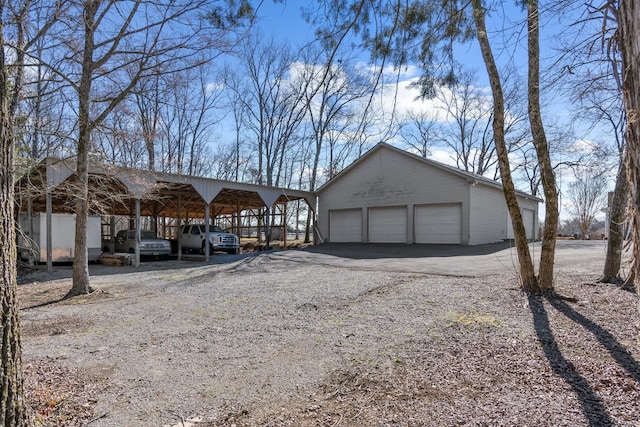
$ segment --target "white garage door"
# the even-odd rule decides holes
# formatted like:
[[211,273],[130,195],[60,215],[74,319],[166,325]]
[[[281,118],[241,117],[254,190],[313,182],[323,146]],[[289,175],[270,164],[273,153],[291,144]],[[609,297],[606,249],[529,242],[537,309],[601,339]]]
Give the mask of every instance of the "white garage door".
[[329,213],[330,228],[329,233],[329,242],[362,242],[362,209],[349,209],[347,210],[331,210]]
[[368,213],[369,242],[374,243],[406,243],[407,237],[407,209],[405,205],[398,207],[381,207],[369,208]]
[[[535,222],[535,214],[534,210],[526,209],[521,209],[521,213],[526,233],[527,239],[531,240],[535,239],[535,233],[534,233],[536,225]],[[507,236],[510,240],[515,238],[514,234],[513,227],[510,215],[507,212],[507,227],[508,234]]]
[[534,239],[534,226],[535,228],[534,219],[534,211],[527,209],[522,209],[522,215],[525,228],[526,232],[527,239],[531,240]]
[[414,218],[415,226],[415,235],[416,243],[443,244],[461,244],[461,230],[462,216],[460,204],[441,204],[439,205],[430,205],[416,206]]

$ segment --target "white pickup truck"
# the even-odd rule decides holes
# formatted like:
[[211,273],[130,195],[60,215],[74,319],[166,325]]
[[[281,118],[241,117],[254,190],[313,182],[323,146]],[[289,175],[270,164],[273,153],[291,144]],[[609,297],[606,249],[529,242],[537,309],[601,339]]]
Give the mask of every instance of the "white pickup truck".
[[[212,254],[216,251],[223,251],[231,254],[239,253],[239,240],[236,235],[222,230],[219,226],[213,225],[209,225],[209,232],[210,246],[209,253]],[[204,224],[191,224],[183,226],[180,241],[182,250],[189,252],[198,251],[205,252],[205,233],[206,229]]]

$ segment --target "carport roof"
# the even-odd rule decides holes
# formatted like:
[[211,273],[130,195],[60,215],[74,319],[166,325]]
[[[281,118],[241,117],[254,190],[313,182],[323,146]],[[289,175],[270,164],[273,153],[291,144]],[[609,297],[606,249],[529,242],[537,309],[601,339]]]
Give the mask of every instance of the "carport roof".
[[[290,201],[303,200],[313,209],[315,196],[310,192],[177,174],[172,174],[100,164],[89,164],[89,191],[90,209],[93,214],[114,215],[133,215],[136,199],[140,200],[141,215],[146,216],[154,215],[177,218],[179,206],[181,217],[205,218],[205,203],[209,203],[212,216],[286,203]],[[31,201],[31,209],[35,212],[46,212],[46,191],[50,190],[52,198],[52,212],[61,213],[71,213],[75,211],[74,205],[77,200],[78,179],[75,159],[61,159],[49,157],[33,167],[16,183],[16,194],[21,210],[27,210],[27,199]]]

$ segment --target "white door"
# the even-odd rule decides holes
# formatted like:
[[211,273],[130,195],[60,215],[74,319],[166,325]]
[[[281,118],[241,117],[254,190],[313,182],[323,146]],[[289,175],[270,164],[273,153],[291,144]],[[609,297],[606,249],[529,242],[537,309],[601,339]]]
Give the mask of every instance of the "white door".
[[[521,213],[526,233],[527,240],[531,240],[535,239],[535,214],[534,210],[526,209],[521,209]],[[514,239],[515,237],[511,217],[507,211],[507,232],[508,230],[507,238]]]
[[347,209],[345,210],[333,210],[329,211],[329,242],[362,242],[362,209]]
[[462,222],[461,204],[456,204],[444,204],[415,206],[414,222],[415,236],[416,243],[441,244],[461,244]]
[[522,215],[525,228],[526,232],[526,236],[528,240],[532,240],[535,238],[534,229],[535,231],[534,217],[534,211],[529,209],[522,209]]
[[368,213],[368,221],[369,243],[406,243],[407,239],[407,209],[405,205],[398,207],[377,207],[369,208]]

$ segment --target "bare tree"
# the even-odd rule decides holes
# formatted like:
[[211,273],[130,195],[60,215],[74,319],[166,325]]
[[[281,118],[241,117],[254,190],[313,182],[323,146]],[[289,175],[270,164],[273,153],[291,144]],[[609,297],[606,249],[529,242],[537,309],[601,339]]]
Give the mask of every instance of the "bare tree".
[[545,197],[545,217],[543,230],[541,254],[537,284],[524,287],[524,290],[533,293],[545,293],[553,291],[553,271],[559,214],[559,207],[558,190],[550,154],[549,146],[542,119],[540,100],[540,63],[539,24],[540,20],[537,0],[531,0],[527,1],[528,51],[528,106],[530,126],[540,168],[543,190]]
[[[66,5],[62,2],[51,5],[34,4],[29,1],[8,1],[0,0],[0,208],[0,238],[3,242],[0,252],[0,273],[2,277],[2,284],[0,288],[2,344],[0,346],[2,365],[2,380],[0,390],[0,427],[24,427],[32,423],[24,394],[19,309],[17,300],[16,237],[16,227],[14,214],[16,166],[15,157],[17,124],[16,119],[24,83],[27,58],[40,39],[46,36],[60,13]],[[32,24],[30,18],[36,9],[41,19],[36,24]]]
[[141,130],[141,136],[146,148],[147,160],[147,168],[150,170],[156,170],[156,158],[155,156],[158,143],[162,139],[160,135],[161,111],[164,99],[164,89],[161,84],[162,77],[159,73],[153,75],[139,79],[133,94],[132,102],[135,106],[135,111]]
[[601,130],[596,136],[600,150],[600,160],[604,159],[617,173],[613,195],[609,202],[608,210],[609,216],[607,250],[602,276],[598,281],[608,283],[616,283],[620,282],[624,227],[627,217],[628,181],[624,164],[625,150],[625,127],[626,117],[622,99],[622,77],[620,52],[615,48],[618,24],[617,5],[613,2],[598,2],[587,3],[587,7],[575,27],[575,35],[570,45],[563,51],[567,70],[571,70],[568,81],[570,87],[568,91],[580,109],[579,117],[589,124],[588,128],[592,133]]
[[163,139],[158,140],[152,148],[158,151],[157,168],[165,172],[183,173],[189,175],[206,176],[211,175],[213,159],[209,154],[207,144],[213,128],[218,121],[213,111],[220,100],[221,94],[219,89],[210,82],[210,75],[205,67],[197,67],[170,74],[163,78],[165,99],[161,102],[160,117]]
[[[27,426],[27,409],[24,397],[21,354],[21,342],[19,316],[19,309],[17,301],[17,274],[16,265],[17,253],[15,244],[14,197],[14,161],[13,124],[11,120],[9,104],[10,100],[9,92],[10,88],[4,49],[0,54],[0,114],[1,118],[0,129],[0,139],[1,143],[0,156],[0,219],[0,234],[4,243],[0,252],[0,271],[2,275],[2,284],[0,298],[3,308],[1,317],[3,337],[2,342],[2,390],[0,394],[0,400],[2,408],[0,415],[0,426]],[[0,15],[4,12],[4,4],[0,2]],[[0,21],[0,29],[4,32],[4,24]],[[2,45],[4,47],[4,37],[0,34]]]
[[294,61],[291,50],[288,45],[278,45],[272,41],[264,45],[253,38],[246,46],[243,57],[246,69],[248,89],[246,98],[242,100],[246,108],[246,124],[256,142],[258,184],[278,185],[283,173],[282,164],[288,147],[296,131],[304,119],[306,111],[304,97],[310,82],[292,73],[292,65]]
[[454,159],[458,168],[481,175],[487,174],[496,163],[495,149],[491,127],[492,119],[492,101],[482,90],[475,86],[474,74],[470,71],[459,69],[457,81],[451,87],[441,86],[437,87],[435,97],[444,107],[445,121],[449,125],[442,124],[438,139],[450,150],[454,153]]
[[92,151],[98,155],[99,159],[110,164],[117,164],[122,166],[143,169],[147,167],[146,154],[146,148],[143,134],[137,126],[131,126],[133,114],[129,109],[129,106],[125,101],[117,106],[106,119],[94,129],[93,136],[93,146]]
[[244,131],[245,127],[245,122],[248,118],[247,105],[241,101],[249,97],[247,92],[249,88],[244,83],[234,67],[226,65],[223,72],[223,79],[226,89],[224,93],[227,98],[225,103],[226,109],[231,117],[233,128],[233,142],[227,146],[226,154],[224,158],[231,161],[226,162],[223,169],[226,173],[218,177],[226,176],[226,179],[232,179],[238,181],[242,181],[246,179],[245,173],[241,173],[241,169],[250,164],[250,159],[244,152],[247,148],[248,143],[245,139]]
[[[0,401],[2,410],[0,414],[0,426],[28,426],[28,415],[23,386],[19,309],[17,301],[17,273],[16,264],[17,252],[15,243],[14,190],[14,152],[15,148],[13,130],[14,126],[11,108],[13,83],[8,72],[9,65],[6,60],[5,45],[6,18],[5,11],[6,4],[3,0],[0,4],[0,43],[2,47],[0,54],[0,219],[0,233],[3,243],[0,253],[0,272],[2,276],[2,286],[0,287],[2,334],[1,356],[2,360],[2,388],[0,392]],[[22,73],[17,67],[15,73]]]
[[576,180],[569,185],[567,192],[567,196],[571,203],[569,210],[574,217],[580,229],[581,235],[581,239],[586,239],[588,234],[589,229],[597,214],[606,206],[607,196],[607,180],[603,173],[590,169],[586,169],[576,175]]
[[[92,0],[73,4],[61,18],[62,23],[50,55],[62,53],[67,62],[68,69],[63,70],[45,58],[39,58],[50,66],[50,72],[55,73],[72,89],[77,99],[76,170],[79,185],[77,190],[75,259],[73,274],[73,286],[69,295],[91,292],[87,262],[88,176],[89,152],[92,147],[92,134],[117,106],[131,94],[140,79],[159,73],[180,70],[178,64],[185,63],[187,68],[194,65],[187,60],[199,52],[228,50],[231,31],[223,25],[252,14],[243,2],[237,12],[222,13],[221,5],[213,5],[203,0],[195,2],[187,1],[146,2],[141,1]],[[215,28],[204,21],[206,16],[219,25]]]
[[632,273],[635,282],[636,292],[640,293],[640,275],[638,271],[640,266],[640,112],[640,6],[636,0],[607,1],[605,6],[609,11],[605,16],[616,15],[618,26],[615,42],[620,52],[622,73],[621,78],[624,105],[627,119],[626,130],[626,166],[630,189],[631,223],[633,246],[633,266]]
[[526,240],[526,232],[518,204],[515,189],[511,175],[508,153],[505,137],[505,124],[504,98],[501,80],[488,37],[485,21],[485,10],[480,0],[472,0],[473,16],[477,37],[488,74],[493,95],[494,114],[493,123],[494,136],[505,199],[512,221],[516,243],[516,247],[520,264],[520,277],[522,289],[527,292],[535,292],[539,291],[537,280],[533,266],[533,261]]
[[400,135],[403,141],[410,150],[415,151],[423,158],[427,158],[431,152],[431,148],[435,145],[434,140],[436,136],[438,117],[437,111],[433,113],[429,112],[410,110],[399,125],[400,129]]
[[[383,2],[373,5],[368,2],[354,0],[347,3],[322,2],[325,7],[318,18],[323,20],[324,24],[318,33],[335,45],[339,45],[351,31],[359,32],[365,45],[371,50],[373,59],[389,60],[399,67],[415,60],[422,66],[423,74],[420,80],[422,96],[433,96],[438,85],[455,83],[456,79],[452,47],[455,42],[464,42],[474,38],[479,42],[483,58],[489,77],[493,98],[493,118],[492,127],[505,198],[514,229],[522,290],[533,293],[546,293],[553,289],[552,277],[555,234],[554,221],[557,221],[557,195],[542,124],[539,118],[539,84],[538,71],[539,51],[537,41],[538,18],[537,3],[527,2],[530,8],[528,17],[529,51],[529,112],[532,117],[533,136],[548,203],[545,232],[540,268],[540,281],[535,273],[511,174],[505,135],[505,108],[503,82],[496,64],[485,21],[488,4],[480,0],[446,2],[445,7],[427,2]],[[371,22],[375,19],[378,24],[375,31],[362,22]]]
[[[580,97],[580,104],[586,114],[586,121],[604,129],[600,137],[599,151],[597,160],[600,164],[604,160],[611,170],[617,170],[613,195],[610,199],[607,207],[609,220],[608,229],[607,251],[602,276],[598,281],[606,283],[617,283],[621,281],[621,268],[625,226],[627,219],[628,184],[627,171],[624,164],[625,154],[625,132],[626,115],[621,102],[622,94],[617,84],[618,79],[612,77],[605,79],[601,79],[602,84],[597,85]],[[619,73],[619,70],[613,72]]]
[[[348,136],[353,127],[353,122],[359,121],[359,102],[367,97],[371,90],[366,81],[355,70],[348,58],[340,58],[334,64],[326,54],[320,54],[319,58],[307,57],[305,63],[299,67],[299,78],[308,81],[308,90],[304,95],[304,102],[306,106],[306,119],[307,125],[303,140],[308,140],[311,159],[308,187],[308,191],[315,191],[322,176],[317,173],[321,167],[325,170],[332,170],[335,166],[337,160],[334,156],[336,145],[341,141],[345,141],[345,146],[352,143],[348,141]],[[310,242],[311,211],[309,211],[305,230],[305,242]],[[328,158],[323,165],[321,161],[323,156]]]

